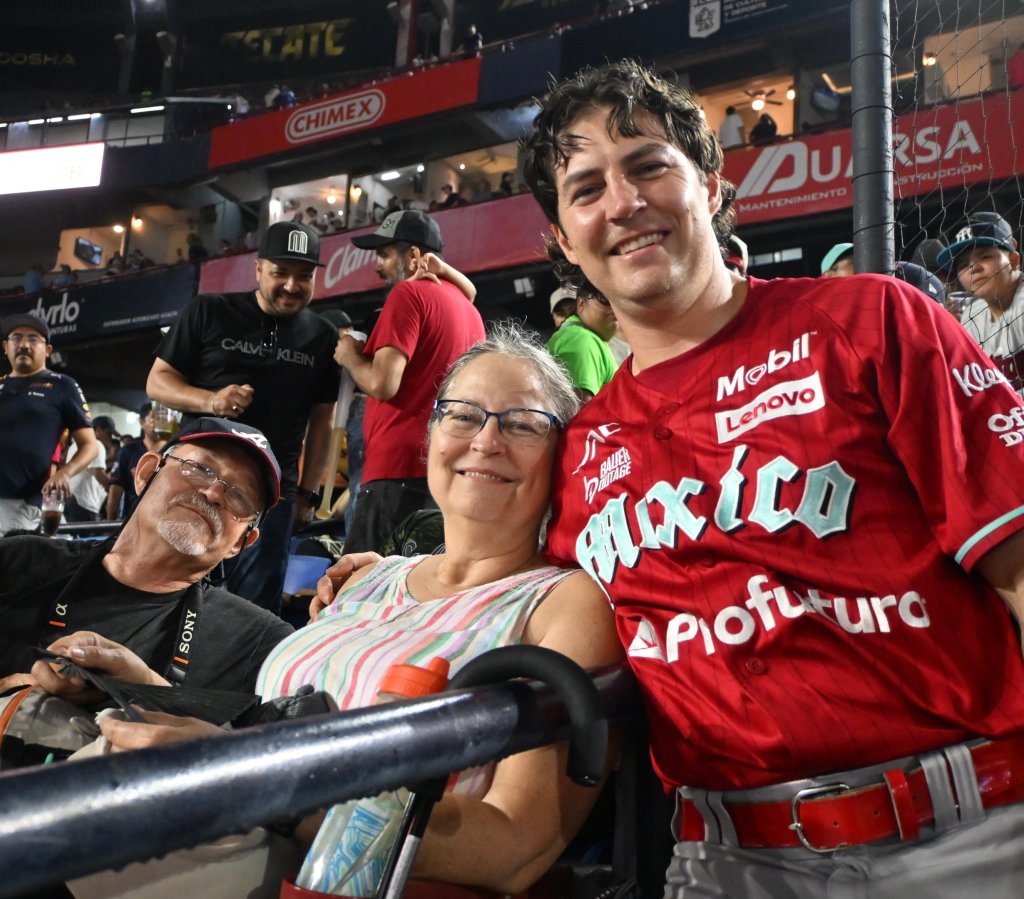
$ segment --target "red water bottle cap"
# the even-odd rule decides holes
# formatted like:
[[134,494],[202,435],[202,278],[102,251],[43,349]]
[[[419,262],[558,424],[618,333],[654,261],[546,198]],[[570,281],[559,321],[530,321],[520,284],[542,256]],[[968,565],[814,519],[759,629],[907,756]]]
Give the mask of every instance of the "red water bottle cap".
[[435,657],[424,667],[407,664],[398,664],[391,666],[382,680],[379,689],[379,693],[390,694],[407,698],[416,698],[439,692],[447,686],[450,666],[448,660],[441,657]]

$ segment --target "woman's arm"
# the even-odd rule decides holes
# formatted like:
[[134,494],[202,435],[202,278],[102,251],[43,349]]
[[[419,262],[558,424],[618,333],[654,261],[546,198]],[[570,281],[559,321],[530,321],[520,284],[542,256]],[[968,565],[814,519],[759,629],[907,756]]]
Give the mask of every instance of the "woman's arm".
[[[449,794],[435,807],[413,871],[416,877],[486,887],[499,892],[520,892],[537,880],[559,857],[584,822],[601,790],[575,785],[565,774],[568,746],[564,743],[522,753],[498,762],[491,787],[481,800]],[[584,667],[613,663],[623,657],[608,602],[590,578],[580,571],[559,584],[531,616],[522,642],[556,649]]]

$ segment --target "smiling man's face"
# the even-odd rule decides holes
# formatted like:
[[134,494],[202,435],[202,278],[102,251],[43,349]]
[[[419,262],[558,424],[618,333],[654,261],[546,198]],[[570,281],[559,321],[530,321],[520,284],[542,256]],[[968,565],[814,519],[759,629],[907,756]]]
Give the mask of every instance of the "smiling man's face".
[[[143,526],[151,526],[162,539],[178,553],[201,560],[211,567],[221,560],[234,556],[253,539],[250,533],[251,520],[238,520],[225,506],[225,486],[219,482],[200,488],[181,476],[181,462],[168,458],[160,470],[150,474],[161,456],[150,453],[143,457],[137,470],[140,491],[149,477],[156,478],[133,514],[139,516]],[[180,444],[174,451],[174,456],[198,462],[212,470],[217,476],[245,493],[259,510],[264,502],[263,487],[257,465],[248,452],[225,441]]]
[[712,173],[704,178],[683,151],[669,142],[655,120],[642,112],[635,117],[641,133],[634,138],[607,132],[608,110],[600,109],[578,118],[568,129],[574,143],[566,164],[556,170],[559,224],[553,230],[563,252],[619,310],[631,304],[649,305],[674,294],[683,283],[706,280],[719,253],[711,219],[721,204],[718,174]]
[[262,310],[269,315],[284,317],[296,315],[310,303],[315,285],[316,267],[311,263],[289,259],[279,260],[257,259],[256,264],[257,282],[257,300]]

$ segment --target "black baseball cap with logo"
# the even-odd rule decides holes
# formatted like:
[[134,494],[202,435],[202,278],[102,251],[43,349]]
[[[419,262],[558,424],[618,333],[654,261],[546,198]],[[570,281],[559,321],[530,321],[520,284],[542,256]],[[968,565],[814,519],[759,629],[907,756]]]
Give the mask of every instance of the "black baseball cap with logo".
[[942,280],[923,267],[914,263],[898,261],[892,276],[912,285],[931,298],[940,303],[945,301],[946,286]]
[[48,340],[50,335],[47,323],[37,316],[29,313],[17,313],[4,317],[1,327],[3,339],[7,338],[11,332],[18,328],[26,328],[34,330]]
[[442,253],[443,243],[440,230],[435,221],[423,212],[416,210],[405,210],[389,214],[374,233],[352,238],[352,244],[361,249],[373,249],[400,241],[408,242],[436,253]]
[[161,450],[162,455],[176,445],[182,443],[201,442],[207,440],[232,440],[246,448],[259,465],[266,492],[267,503],[266,509],[272,508],[280,498],[281,469],[267,438],[260,430],[239,422],[211,416],[205,416],[196,419],[180,430]]
[[279,222],[270,226],[263,235],[258,248],[258,258],[275,261],[280,260],[292,260],[306,262],[318,266],[324,265],[319,261],[320,251],[320,237],[316,230],[304,224],[295,222]]
[[1010,252],[1016,252],[1019,246],[1007,221],[994,212],[980,212],[969,216],[968,220],[954,235],[948,247],[942,250],[937,257],[937,264],[940,270],[949,271],[954,265],[956,260],[961,254],[977,245],[998,247]]

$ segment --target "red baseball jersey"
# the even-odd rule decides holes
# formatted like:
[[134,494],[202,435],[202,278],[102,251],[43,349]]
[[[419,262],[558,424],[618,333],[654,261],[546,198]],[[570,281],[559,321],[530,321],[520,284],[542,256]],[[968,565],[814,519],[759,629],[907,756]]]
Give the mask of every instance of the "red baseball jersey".
[[716,335],[693,350],[634,376],[627,364],[567,428],[556,472],[554,517],[548,532],[550,558],[580,565],[603,586],[615,607],[617,627],[648,704],[655,767],[666,784],[722,789],[745,788],[882,762],[970,738],[1014,732],[1024,724],[1024,664],[1015,628],[1004,602],[971,569],[982,555],[1024,525],[1024,407],[1005,379],[950,315],[909,286],[885,276],[866,275],[847,279],[751,280],[748,298],[737,316]]

